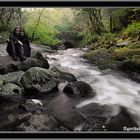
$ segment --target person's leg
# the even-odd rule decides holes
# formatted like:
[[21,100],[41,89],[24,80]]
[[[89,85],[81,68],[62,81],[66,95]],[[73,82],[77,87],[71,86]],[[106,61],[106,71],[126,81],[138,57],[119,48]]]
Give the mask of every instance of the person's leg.
[[19,47],[19,56],[21,61],[26,60],[26,55],[25,57],[24,49],[22,45],[17,46]]
[[12,53],[12,57],[15,61],[19,60],[17,58],[16,52],[16,48],[14,47],[16,47],[13,41],[14,40],[10,40],[11,48],[11,52],[12,50],[11,55]]

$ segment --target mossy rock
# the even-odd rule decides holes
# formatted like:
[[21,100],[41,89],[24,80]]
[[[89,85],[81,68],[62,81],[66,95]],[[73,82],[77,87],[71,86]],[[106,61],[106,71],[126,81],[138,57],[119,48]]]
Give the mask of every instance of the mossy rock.
[[140,59],[129,59],[131,60],[124,61],[121,67],[122,69],[128,71],[132,71],[136,72],[140,74]]
[[21,86],[25,89],[28,94],[28,95],[36,93],[47,93],[51,91],[57,90],[58,85],[59,81],[58,82],[58,77],[57,73],[53,72],[53,71],[38,67],[34,67],[32,68],[31,68],[25,72],[21,78],[20,82]]
[[24,73],[23,71],[15,71],[17,72],[12,72],[7,74],[1,75],[0,74],[0,79],[4,81],[3,82],[6,84],[9,83],[13,83],[18,85],[19,83],[20,78],[21,78]]
[[114,59],[119,61],[131,59],[134,55],[140,55],[140,48],[135,49],[129,48],[125,48],[127,47],[124,48],[114,49],[113,54],[114,54],[113,57]]
[[17,94],[21,95],[22,93],[22,91],[20,87],[15,84],[11,83],[9,83],[3,86],[2,87],[1,89],[2,91],[0,95],[1,96],[6,97],[10,97],[16,94]]
[[82,56],[87,59],[92,63],[96,65],[101,69],[105,69],[110,67],[112,64],[112,56],[111,52],[108,52],[110,51],[104,48],[102,48],[92,51],[87,52]]
[[0,79],[0,90],[1,88],[2,87],[4,82],[2,81],[4,80]]

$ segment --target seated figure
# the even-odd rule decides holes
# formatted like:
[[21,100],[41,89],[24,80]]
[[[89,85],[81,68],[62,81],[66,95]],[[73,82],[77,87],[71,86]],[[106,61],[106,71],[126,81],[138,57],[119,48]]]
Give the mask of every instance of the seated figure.
[[9,41],[6,49],[9,55],[13,57],[12,58],[16,61],[18,60],[18,56],[19,57],[21,61],[27,60],[26,59],[26,57],[30,57],[30,53],[31,49],[30,44],[28,38],[23,29],[21,29],[18,27],[16,27],[13,32],[14,33],[11,33],[9,37]]

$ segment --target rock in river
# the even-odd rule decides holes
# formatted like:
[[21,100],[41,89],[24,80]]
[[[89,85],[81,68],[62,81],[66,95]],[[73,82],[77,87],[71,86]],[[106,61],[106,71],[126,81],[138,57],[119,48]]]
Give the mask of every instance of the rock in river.
[[30,95],[34,93],[36,94],[37,93],[47,93],[51,91],[57,90],[58,89],[58,85],[57,74],[53,72],[50,70],[49,70],[42,68],[36,67],[32,67],[34,68],[31,68],[25,72],[21,78],[20,82],[22,87],[25,89],[29,96]]
[[72,82],[77,81],[75,76],[74,75],[70,73],[64,72],[60,70],[56,67],[54,67],[50,70],[52,70],[57,73],[58,73],[59,77],[59,78],[62,82],[65,81]]
[[6,83],[8,84],[2,86],[0,95],[0,99],[3,100],[4,99],[8,100],[17,101],[15,100],[20,101],[17,99],[20,99],[22,95],[22,90],[18,85],[10,83]]
[[93,90],[90,85],[82,81],[75,81],[77,82],[70,83],[69,82],[65,88],[64,88],[63,92],[69,95],[75,96],[76,98],[76,96],[79,97],[87,98],[95,96],[95,92]]

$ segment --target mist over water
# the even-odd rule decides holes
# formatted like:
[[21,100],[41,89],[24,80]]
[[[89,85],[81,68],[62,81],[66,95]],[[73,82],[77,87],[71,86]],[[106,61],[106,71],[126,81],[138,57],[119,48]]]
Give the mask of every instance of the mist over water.
[[95,98],[88,99],[77,104],[76,107],[78,108],[82,107],[91,103],[98,103],[102,105],[107,104],[105,105],[110,105],[113,109],[113,115],[116,115],[119,111],[118,105],[119,106],[123,106],[127,108],[130,112],[136,116],[135,120],[140,126],[140,87],[139,83],[136,82],[131,80],[124,77],[118,72],[114,72],[110,70],[102,71],[100,70],[95,66],[89,63],[81,57],[84,52],[83,50],[79,49],[69,49],[67,50],[62,50],[58,52],[58,54],[47,55],[48,58],[49,56],[49,62],[52,67],[56,66],[61,70],[74,74],[78,81],[82,81],[86,82],[95,90],[96,94]]

